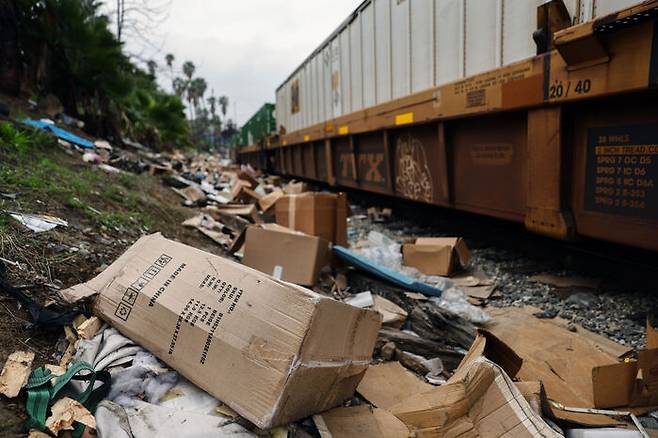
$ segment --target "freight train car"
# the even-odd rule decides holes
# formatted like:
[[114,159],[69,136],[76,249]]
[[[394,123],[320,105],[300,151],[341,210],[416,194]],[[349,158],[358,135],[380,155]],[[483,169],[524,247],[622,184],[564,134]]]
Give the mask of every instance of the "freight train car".
[[613,0],[366,0],[276,91],[276,112],[279,140],[263,150],[252,147],[239,152],[240,159],[280,173],[525,223],[528,230],[562,239],[584,236],[658,251],[658,0],[638,1]]

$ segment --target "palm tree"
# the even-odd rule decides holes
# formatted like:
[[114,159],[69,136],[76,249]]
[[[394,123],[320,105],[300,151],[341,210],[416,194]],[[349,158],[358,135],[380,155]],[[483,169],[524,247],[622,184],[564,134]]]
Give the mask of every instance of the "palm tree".
[[229,100],[227,96],[220,96],[218,100],[218,102],[220,106],[221,112],[224,118],[226,118],[227,109],[229,104]]
[[216,116],[216,111],[217,99],[214,95],[214,90],[212,95],[207,100],[210,107],[210,115],[211,113],[213,120]]
[[173,63],[175,59],[174,55],[170,53],[168,54],[166,54],[165,58],[167,66],[171,69],[169,70],[173,70]]
[[183,65],[182,70],[183,68],[183,72],[187,78],[191,81],[194,74],[196,68],[193,62],[189,61],[186,61]]
[[181,99],[184,95],[186,91],[187,87],[187,81],[184,79],[179,77],[175,77],[177,78],[174,78],[172,83],[175,94]]
[[200,101],[205,108],[204,96],[207,89],[207,83],[205,79],[201,78],[195,78],[192,82],[192,86],[195,90],[195,94],[196,100],[195,105],[198,106]]
[[149,73],[150,76],[154,78],[155,78],[157,66],[157,64],[154,60],[151,60],[147,61],[147,66]]

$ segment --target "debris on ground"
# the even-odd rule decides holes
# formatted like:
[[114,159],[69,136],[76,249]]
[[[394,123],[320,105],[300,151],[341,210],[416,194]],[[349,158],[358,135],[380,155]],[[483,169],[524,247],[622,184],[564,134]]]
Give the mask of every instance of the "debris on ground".
[[16,351],[9,356],[0,373],[0,394],[10,398],[17,397],[21,389],[27,382],[35,356],[33,352]]
[[68,227],[67,221],[53,216],[11,212],[6,212],[12,217],[31,230],[38,233],[51,230],[58,226]]
[[[103,257],[115,238],[111,228],[84,228],[59,210],[35,209],[54,216],[24,215],[20,196],[3,195],[3,209],[31,230],[52,232],[40,234],[61,257],[88,251],[90,268],[61,282],[55,272],[37,283],[49,290],[49,301],[36,299],[29,281],[10,282],[5,271],[25,270],[25,259],[3,253],[1,289],[9,297],[0,304],[28,312],[27,328],[58,333],[53,352],[43,356],[37,351],[11,353],[0,376],[0,394],[19,401],[39,387],[29,385],[30,372],[50,387],[60,384],[68,389],[49,398],[43,418],[31,425],[32,434],[88,429],[102,436],[137,438],[153,436],[389,437],[434,436],[603,436],[607,433],[643,436],[645,423],[657,426],[658,385],[654,381],[658,347],[658,335],[645,312],[633,317],[646,320],[646,331],[613,337],[609,330],[599,333],[574,315],[600,308],[609,302],[598,294],[605,284],[597,278],[538,267],[530,267],[522,282],[484,260],[491,251],[455,233],[424,230],[399,221],[391,208],[350,203],[347,194],[326,192],[306,181],[290,181],[210,156],[175,152],[155,153],[128,138],[121,141],[89,140],[51,128],[50,121],[29,122],[67,141],[59,146],[76,157],[76,165],[100,170],[101,178],[135,179],[141,173],[162,186],[162,215],[175,206],[184,212],[174,224],[199,239],[188,245],[164,237],[153,229],[140,229]],[[107,392],[92,404],[75,397],[101,385],[69,378],[80,366],[102,379]],[[64,243],[63,232],[99,241],[92,251],[85,241]],[[84,205],[84,212],[98,216],[97,207]],[[621,410],[618,415],[600,409]]]

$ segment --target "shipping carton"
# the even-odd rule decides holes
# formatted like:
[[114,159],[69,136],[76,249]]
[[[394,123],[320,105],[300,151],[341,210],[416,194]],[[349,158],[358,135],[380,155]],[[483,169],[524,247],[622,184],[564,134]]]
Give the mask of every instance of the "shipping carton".
[[305,286],[314,286],[322,267],[329,264],[329,243],[325,240],[315,236],[311,236],[276,224],[263,224],[259,226],[249,226],[246,230],[243,264],[286,281]]
[[222,401],[244,417],[263,429],[285,424],[337,406],[351,397],[369,364],[382,317],[376,312],[352,307],[291,284],[278,281],[258,271],[223,258],[164,238],[156,234],[140,239],[100,275],[88,282],[66,290],[61,294],[70,302],[97,294],[94,311],[126,336],[153,353],[195,384]]
[[449,237],[445,238],[419,238],[403,245],[403,257],[405,265],[415,267],[422,273],[426,275],[435,275],[446,276],[450,275],[455,271],[460,268],[466,267],[470,261],[470,253],[463,239],[455,237]]
[[296,195],[287,195],[280,198],[276,203],[275,211],[276,215],[276,222],[280,225],[312,235],[317,236],[341,246],[347,246],[347,199],[345,194],[341,193],[337,194],[329,193],[307,192]]

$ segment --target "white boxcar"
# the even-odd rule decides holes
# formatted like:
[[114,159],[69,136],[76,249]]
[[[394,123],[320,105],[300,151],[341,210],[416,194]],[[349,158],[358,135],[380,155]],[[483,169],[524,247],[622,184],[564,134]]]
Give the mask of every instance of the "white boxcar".
[[[366,108],[469,76],[506,65],[533,56],[537,51],[531,34],[537,29],[536,8],[547,0],[365,0],[313,54],[276,90],[276,115],[278,127],[290,133]],[[586,21],[637,4],[640,0],[564,0],[574,23]]]

